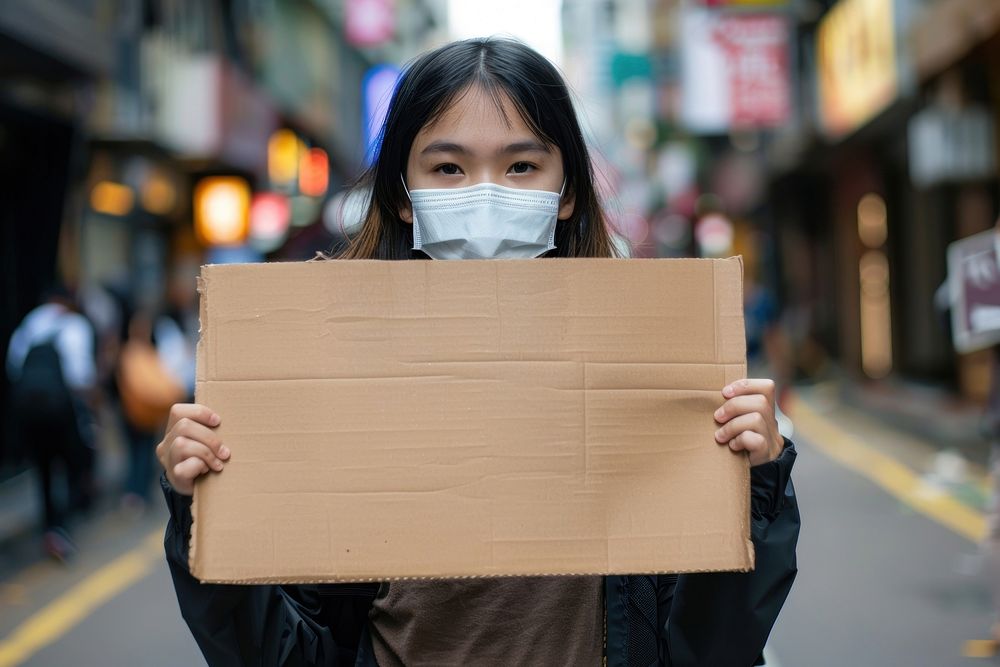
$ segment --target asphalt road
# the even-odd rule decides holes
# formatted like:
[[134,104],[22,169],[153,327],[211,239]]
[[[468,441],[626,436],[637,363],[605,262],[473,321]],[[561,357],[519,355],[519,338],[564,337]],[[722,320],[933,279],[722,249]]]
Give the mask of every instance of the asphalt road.
[[962,658],[965,641],[987,638],[991,620],[990,600],[980,568],[981,554],[977,546],[902,504],[873,483],[835,464],[806,441],[798,442],[799,454],[793,476],[804,522],[797,551],[799,574],[770,638],[769,649],[782,667],[905,666],[947,667],[994,664],[991,660]]

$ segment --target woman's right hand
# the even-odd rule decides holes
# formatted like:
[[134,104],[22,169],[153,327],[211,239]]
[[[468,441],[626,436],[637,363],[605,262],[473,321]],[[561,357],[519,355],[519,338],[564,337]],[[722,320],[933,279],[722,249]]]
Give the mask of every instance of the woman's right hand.
[[195,479],[210,470],[219,472],[223,470],[225,460],[229,460],[230,452],[213,430],[221,423],[221,418],[208,407],[197,404],[176,404],[171,407],[164,438],[156,447],[157,458],[164,469],[169,483],[177,493],[188,496],[192,495]]

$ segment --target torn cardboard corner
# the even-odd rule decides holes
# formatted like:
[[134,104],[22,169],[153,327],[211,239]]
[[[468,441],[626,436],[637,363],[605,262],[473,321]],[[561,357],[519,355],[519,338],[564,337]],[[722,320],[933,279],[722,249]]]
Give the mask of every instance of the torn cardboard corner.
[[754,555],[749,536],[749,470],[746,458],[714,443],[714,411],[722,404],[721,388],[746,374],[741,260],[631,260],[587,259],[439,262],[338,261],[204,267],[202,274],[202,337],[198,352],[197,400],[222,415],[221,436],[233,454],[223,473],[206,475],[196,486],[190,555],[194,576],[211,582],[319,582],[515,575],[649,573],[751,569]]

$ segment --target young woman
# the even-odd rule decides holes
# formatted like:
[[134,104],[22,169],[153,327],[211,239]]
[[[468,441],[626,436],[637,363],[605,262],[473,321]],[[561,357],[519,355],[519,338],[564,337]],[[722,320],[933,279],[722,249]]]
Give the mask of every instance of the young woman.
[[[175,405],[157,454],[166,471],[162,484],[172,516],[166,533],[166,550],[182,613],[210,665],[392,665],[507,664],[574,665],[749,665],[759,664],[763,646],[794,578],[799,515],[789,475],[795,456],[794,447],[779,435],[774,415],[774,386],[771,381],[745,379],[720,389],[717,442],[748,454],[752,468],[752,536],[758,557],[755,572],[660,576],[550,577],[395,582],[381,585],[245,586],[199,585],[186,569],[193,482],[199,475],[222,472],[230,453],[212,430],[222,421],[208,406]],[[373,194],[363,227],[341,258],[401,259],[519,257],[612,257],[616,252],[595,192],[590,161],[565,83],[552,65],[528,47],[510,40],[478,39],[450,44],[417,59],[406,71],[388,110],[380,153],[367,178]]]

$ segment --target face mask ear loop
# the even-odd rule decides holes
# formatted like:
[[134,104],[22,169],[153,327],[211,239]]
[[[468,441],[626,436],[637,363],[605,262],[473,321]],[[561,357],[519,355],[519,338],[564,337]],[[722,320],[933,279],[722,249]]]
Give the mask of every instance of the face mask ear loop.
[[410,194],[406,184],[402,173],[400,173],[399,176],[405,192],[407,197],[411,202],[412,204],[412,199],[410,196]]
[[564,196],[568,178],[564,176],[564,180],[562,184],[559,193],[559,197],[558,204],[561,208],[563,201],[563,196]]
[[[420,232],[420,227],[416,221],[416,212],[413,210],[413,222],[412,229],[414,241],[414,249],[422,249],[422,240]],[[403,175],[401,172],[399,176],[405,192],[408,199],[411,203],[411,211],[412,209],[412,200]]]

